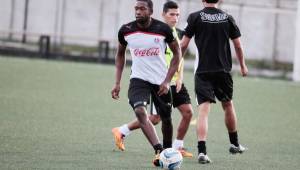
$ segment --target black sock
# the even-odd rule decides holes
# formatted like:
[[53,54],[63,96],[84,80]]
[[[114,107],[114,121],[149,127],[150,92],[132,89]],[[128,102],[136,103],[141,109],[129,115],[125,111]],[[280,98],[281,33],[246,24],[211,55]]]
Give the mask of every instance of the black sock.
[[163,148],[161,144],[160,143],[153,146],[153,147],[155,151],[155,154],[157,154],[161,152],[162,150],[163,152]]
[[198,141],[198,153],[204,153],[206,155],[207,154],[206,151],[206,142],[204,141]]
[[168,148],[172,148],[172,141],[169,141],[163,140],[163,147],[164,149]]
[[238,136],[237,132],[231,132],[227,133],[229,134],[230,143],[238,147],[239,145],[238,140]]

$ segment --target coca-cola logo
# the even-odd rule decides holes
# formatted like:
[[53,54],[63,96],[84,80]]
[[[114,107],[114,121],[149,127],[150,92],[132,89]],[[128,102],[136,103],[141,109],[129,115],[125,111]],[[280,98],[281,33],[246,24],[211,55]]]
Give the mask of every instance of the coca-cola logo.
[[159,48],[155,48],[153,47],[154,48],[144,49],[135,49],[134,51],[134,55],[138,57],[154,56],[158,56],[159,54]]

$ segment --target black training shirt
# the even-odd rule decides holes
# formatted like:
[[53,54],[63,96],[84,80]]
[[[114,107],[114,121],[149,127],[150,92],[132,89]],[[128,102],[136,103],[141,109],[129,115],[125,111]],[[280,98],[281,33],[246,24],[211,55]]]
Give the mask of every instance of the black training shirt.
[[230,47],[229,39],[233,39],[237,38],[241,36],[239,29],[234,20],[232,16],[219,9],[211,7],[207,7],[202,10],[191,14],[190,14],[187,21],[187,25],[185,29],[184,35],[190,38],[195,37],[195,43],[197,47],[197,64],[195,69],[196,73],[215,72],[223,71],[226,72],[230,72],[232,67],[232,59]]

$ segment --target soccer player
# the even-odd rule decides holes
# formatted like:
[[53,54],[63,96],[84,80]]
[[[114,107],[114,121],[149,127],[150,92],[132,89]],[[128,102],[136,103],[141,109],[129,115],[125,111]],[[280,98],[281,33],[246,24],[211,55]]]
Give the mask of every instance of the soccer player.
[[225,113],[225,124],[227,128],[231,145],[230,144],[229,152],[233,154],[242,153],[247,149],[238,143],[237,120],[232,98],[233,92],[233,84],[232,77],[230,73],[232,68],[232,59],[229,40],[231,39],[233,43],[238,60],[240,64],[240,69],[242,76],[246,76],[248,71],[245,61],[240,39],[241,34],[232,16],[217,8],[218,0],[202,0],[205,8],[197,12],[190,14],[187,20],[187,24],[181,44],[182,52],[184,53],[192,37],[194,36],[197,49],[197,55],[195,73],[195,90],[198,107],[198,122],[197,126],[198,144],[198,159],[199,163],[210,163],[211,161],[207,155],[206,148],[206,143],[208,128],[208,116],[210,109],[210,104],[216,102],[215,97],[222,103],[222,106]]
[[[132,58],[132,62],[129,88],[128,93],[129,102],[134,111],[140,126],[144,134],[154,149],[156,154],[153,163],[155,166],[159,166],[159,153],[165,148],[172,147],[172,138],[173,130],[171,116],[171,94],[169,90],[169,84],[178,67],[181,56],[181,53],[178,41],[175,38],[172,33],[172,29],[166,24],[151,17],[153,13],[153,2],[150,0],[136,0],[135,7],[134,6],[136,20],[122,26],[119,31],[118,36],[119,43],[116,56],[116,67],[115,84],[111,92],[112,98],[119,99],[120,83],[125,62],[125,51],[127,46],[129,47]],[[151,96],[162,121],[163,146],[161,145],[153,125],[149,119],[147,113],[146,106]],[[168,70],[167,63],[165,56],[165,50],[167,43],[173,53],[173,57]]]
[[[180,112],[182,116],[179,126],[177,130],[177,136],[173,143],[173,147],[181,152],[182,156],[187,157],[193,157],[192,153],[188,152],[184,149],[184,142],[183,140],[188,129],[192,116],[193,111],[192,108],[190,97],[187,90],[182,81],[183,77],[183,60],[181,60],[179,67],[173,78],[171,82],[171,86],[172,98],[173,107],[176,107]],[[176,35],[177,42],[182,36],[183,32],[175,27],[178,22],[180,11],[177,3],[173,1],[169,1],[164,4],[163,11],[162,15],[164,20],[173,30],[174,35]],[[134,130],[140,128],[139,122],[136,120],[116,128],[111,129],[113,133],[116,145],[120,150],[124,151],[125,149],[124,142],[124,138],[130,134]],[[154,125],[158,124],[160,121],[160,116],[155,113],[155,109],[152,104],[151,106],[149,118]],[[171,48],[167,48],[166,53],[166,57],[168,64],[169,64],[173,55],[170,49]]]

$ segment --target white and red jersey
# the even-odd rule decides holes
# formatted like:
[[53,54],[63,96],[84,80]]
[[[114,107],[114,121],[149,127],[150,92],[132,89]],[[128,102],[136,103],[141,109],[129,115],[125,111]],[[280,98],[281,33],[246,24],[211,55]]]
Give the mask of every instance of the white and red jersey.
[[163,82],[166,77],[168,69],[165,54],[166,47],[166,43],[171,43],[169,42],[175,41],[171,28],[166,24],[153,18],[151,24],[148,28],[144,29],[139,28],[136,21],[123,25],[119,31],[118,37],[121,44],[129,47],[132,58],[132,62],[131,73],[130,78],[138,78],[151,83],[159,85]]

